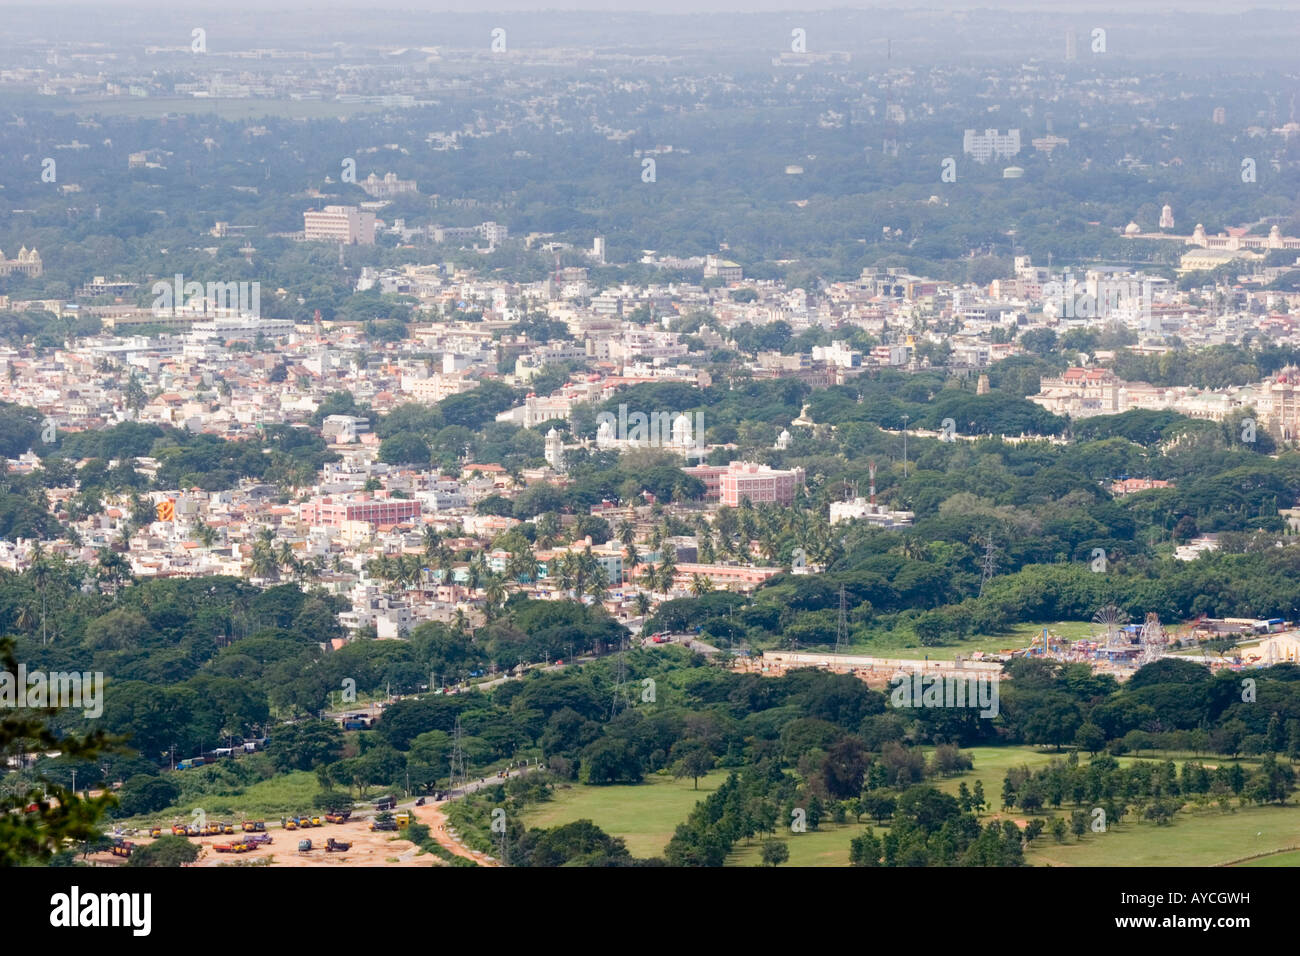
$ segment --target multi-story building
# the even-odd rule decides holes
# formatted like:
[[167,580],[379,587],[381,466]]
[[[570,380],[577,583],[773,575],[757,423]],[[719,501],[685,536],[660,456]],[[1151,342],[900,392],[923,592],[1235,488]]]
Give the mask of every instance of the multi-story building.
[[330,241],[351,244],[370,245],[375,243],[376,215],[353,206],[328,205],[322,210],[309,210],[304,212],[304,239],[308,241]]
[[703,272],[704,278],[719,278],[725,281],[741,281],[743,277],[743,268],[735,262],[711,255],[706,257]]
[[35,248],[29,250],[24,246],[20,250],[16,259],[12,260],[6,259],[0,250],[0,276],[7,276],[16,272],[32,277],[40,277],[43,272],[43,264],[40,256]]
[[1009,158],[1018,154],[1021,148],[1020,129],[1009,129],[1006,134],[1001,134],[995,129],[986,129],[982,135],[971,129],[964,131],[963,152],[971,156],[976,162],[983,163],[995,158]]
[[747,498],[752,504],[769,503],[788,505],[793,503],[797,490],[803,485],[805,472],[800,468],[781,470],[749,462],[731,462],[727,467],[704,465],[683,468],[683,472],[704,481],[706,500],[717,500],[724,505],[734,508]]
[[309,526],[341,527],[347,522],[365,522],[376,525],[392,525],[418,517],[422,511],[422,504],[416,500],[383,498],[360,495],[354,497],[337,497],[333,496],[313,499],[302,505],[301,520]]
[[1073,367],[1058,378],[1042,378],[1038,395],[1028,396],[1029,400],[1055,414],[1071,416],[1077,418],[1096,415],[1115,414],[1122,412],[1120,394],[1123,383],[1111,372],[1105,369]]

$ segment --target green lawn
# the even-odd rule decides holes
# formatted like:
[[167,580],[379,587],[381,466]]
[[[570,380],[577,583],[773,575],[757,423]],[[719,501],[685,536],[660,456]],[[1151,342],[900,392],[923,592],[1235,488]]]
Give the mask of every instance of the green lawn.
[[[965,782],[972,791],[977,779],[982,781],[987,803],[994,808],[999,807],[1004,777],[1009,769],[1023,765],[1035,770],[1045,767],[1054,759],[1064,759],[1065,754],[1033,747],[1009,747],[980,747],[966,748],[962,751],[972,757],[974,767],[971,772],[947,778],[933,778],[929,783],[944,792],[956,795],[961,782]],[[927,756],[932,752],[930,748],[925,748]]]
[[1243,862],[1235,865],[1245,867],[1300,867],[1300,851],[1289,851]]
[[[1180,811],[1171,825],[1162,826],[1128,820],[1102,834],[1087,833],[1080,843],[1071,835],[1060,845],[1048,834],[1033,842],[1026,853],[1026,863],[1037,866],[1214,866],[1277,850],[1300,848],[1300,806],[1247,807],[1226,813],[1215,808],[1202,810],[1189,808]],[[1300,865],[1300,854],[1288,853],[1284,863],[1279,857],[1256,861],[1252,865]]]
[[641,785],[591,786],[576,784],[567,789],[556,789],[550,801],[532,806],[524,813],[523,823],[528,827],[550,827],[583,819],[590,819],[605,832],[625,839],[628,850],[638,858],[660,856],[679,823],[684,822],[695,804],[709,795],[726,779],[729,771],[717,770],[700,779],[698,792],[690,778],[676,780],[669,776],[649,775]]
[[[1265,853],[1300,848],[1300,806],[1238,808],[1226,814],[1217,808],[1201,809],[1190,806],[1179,812],[1172,824],[1164,826],[1135,821],[1131,816],[1102,834],[1087,833],[1081,842],[1070,834],[1061,845],[1047,832],[1026,850],[1026,862],[1035,866],[1194,866],[1219,865]],[[968,773],[932,782],[940,789],[955,795],[963,780],[972,790],[976,779],[982,780],[990,807],[999,809],[1003,778],[1008,768],[1024,765],[1036,770],[1066,755],[1043,749],[1020,747],[976,747],[964,751],[972,756],[975,768]],[[1135,757],[1120,757],[1120,762],[1173,760],[1177,767],[1190,758],[1212,766],[1230,762],[1220,757],[1169,752],[1158,752]],[[1037,817],[1047,822],[1054,816],[1068,817],[1076,807],[1067,804],[1033,816],[1014,809],[1006,815],[1019,822]],[[1249,865],[1272,866],[1300,866],[1300,853],[1288,853],[1252,861]],[[1243,766],[1253,766],[1256,760],[1241,760]],[[982,818],[987,821],[993,814],[986,812]]]
[[[1239,808],[1225,814],[1217,808],[1181,810],[1171,825],[1163,826],[1128,819],[1101,834],[1087,833],[1080,843],[1071,834],[1062,845],[1046,833],[1027,848],[1026,863],[1037,866],[1193,866],[1220,865],[1260,854],[1275,854],[1243,865],[1266,866],[1300,866],[1300,806]],[[548,827],[587,818],[612,835],[623,837],[633,855],[643,858],[660,855],[678,824],[684,821],[695,803],[712,792],[727,776],[721,769],[701,778],[699,791],[692,790],[692,782],[654,774],[638,786],[589,787],[583,784],[557,790],[552,801],[529,808],[523,820],[528,827]],[[968,773],[930,782],[954,796],[963,781],[971,788],[981,779],[990,808],[982,817],[986,821],[999,815],[1002,781],[1009,768],[1024,765],[1037,770],[1066,754],[1033,747],[970,747],[975,769]],[[850,841],[873,823],[868,818],[861,824],[823,822],[818,830],[796,835],[783,829],[776,837],[786,841],[791,855],[786,866],[847,866]],[[726,861],[727,866],[761,866],[762,839],[739,842]],[[1178,765],[1188,759],[1199,759],[1212,766],[1225,761],[1219,758],[1180,753],[1155,753],[1136,757],[1122,757],[1120,761],[1172,759]],[[1076,807],[1067,805],[1037,815],[1046,821],[1054,815],[1068,816]],[[1018,821],[1032,818],[1014,809],[1008,816]]]
[[[207,817],[215,821],[239,822],[245,819],[275,819],[292,812],[312,812],[312,799],[320,792],[320,785],[314,773],[300,771],[280,775],[248,786],[238,795],[207,795],[194,799],[183,799],[178,804],[165,810],[122,821],[131,825],[159,824],[168,826],[173,822],[190,822],[193,811],[201,808]],[[176,771],[177,776],[196,771]]]
[[[850,822],[840,825],[823,821],[816,831],[809,830],[800,834],[784,831],[777,834],[776,838],[786,842],[790,853],[789,861],[781,866],[848,866],[850,843],[853,838],[867,829],[872,822],[865,818],[861,825]],[[755,838],[749,841],[741,841],[727,858],[725,866],[761,866],[762,839]],[[885,831],[875,826],[875,832],[879,835]]]
[[[1007,650],[1027,647],[1032,639],[1040,634],[1044,625],[1022,624],[1013,628],[1006,634],[994,636],[981,635],[944,646],[924,647],[910,630],[884,633],[874,636],[868,641],[852,645],[846,652],[852,654],[910,659],[952,660],[959,654],[967,656],[976,651],[995,654]],[[1090,637],[1094,628],[1090,623],[1075,621],[1051,622],[1045,626],[1059,637],[1073,641]]]

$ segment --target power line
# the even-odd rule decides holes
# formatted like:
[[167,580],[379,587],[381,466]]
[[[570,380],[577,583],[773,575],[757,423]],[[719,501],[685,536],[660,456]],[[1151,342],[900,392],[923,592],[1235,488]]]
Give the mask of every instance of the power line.
[[450,758],[449,795],[454,794],[458,787],[462,788],[467,785],[467,774],[465,764],[465,758],[462,746],[462,730],[460,714],[457,714],[453,734],[453,750]]
[[620,708],[626,706],[625,694],[626,672],[626,650],[627,642],[625,636],[620,641],[620,646],[614,664],[614,679],[613,696],[610,713],[611,719],[618,714]]
[[979,595],[981,598],[986,586],[996,574],[996,551],[991,530],[986,536],[984,554],[981,561],[982,571]]

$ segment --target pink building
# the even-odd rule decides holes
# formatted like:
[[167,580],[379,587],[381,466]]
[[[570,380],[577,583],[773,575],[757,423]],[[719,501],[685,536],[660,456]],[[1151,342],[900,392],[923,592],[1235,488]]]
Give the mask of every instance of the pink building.
[[705,499],[717,500],[724,505],[735,507],[745,498],[754,504],[771,503],[789,505],[793,503],[797,490],[804,484],[804,469],[781,470],[749,462],[732,462],[726,467],[705,465],[683,468],[685,473],[701,480],[705,485]]
[[749,567],[712,564],[684,563],[675,566],[674,586],[683,590],[688,589],[696,575],[709,579],[715,587],[733,590],[751,590],[774,576],[783,573],[783,569],[771,567]]
[[383,498],[370,498],[364,496],[355,498],[329,497],[313,499],[302,506],[302,520],[312,526],[341,527],[344,523],[352,521],[366,522],[377,525],[390,525],[416,518],[421,514],[421,502],[411,500]]

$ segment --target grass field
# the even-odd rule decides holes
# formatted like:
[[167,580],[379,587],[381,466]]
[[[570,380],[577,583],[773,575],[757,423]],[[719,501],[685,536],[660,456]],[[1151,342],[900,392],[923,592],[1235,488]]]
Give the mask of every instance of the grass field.
[[714,771],[700,779],[698,791],[694,790],[691,778],[676,780],[669,776],[649,775],[641,785],[623,786],[589,786],[576,784],[567,789],[556,789],[550,801],[529,808],[522,819],[526,827],[549,827],[588,818],[608,833],[625,839],[628,850],[636,857],[644,858],[660,856],[679,823],[685,820],[696,803],[711,794],[727,777],[729,771]]
[[[1179,812],[1172,824],[1161,826],[1128,818],[1101,834],[1087,833],[1081,842],[1070,834],[1063,845],[1046,833],[1028,846],[1025,862],[1038,866],[1200,866],[1221,865],[1265,853],[1300,848],[1300,806],[1239,807],[1225,814],[1217,808],[1203,809],[1189,807]],[[968,773],[932,782],[936,787],[955,795],[962,781],[972,788],[976,779],[982,780],[986,796],[992,807],[1000,807],[1001,784],[1008,768],[1024,765],[1036,770],[1065,755],[1032,747],[977,747],[964,751],[972,756],[975,768]],[[1222,758],[1170,752],[1156,752],[1119,758],[1122,765],[1139,760],[1172,760],[1179,769],[1184,761],[1194,758],[1212,766],[1228,762]],[[1250,862],[1258,866],[1300,866],[1300,853],[1287,853]],[[1032,816],[1013,810],[1008,815],[1015,820],[1069,816],[1075,807],[1067,805]],[[1254,760],[1241,760],[1242,766],[1253,766]]]
[[[865,818],[861,825],[851,822],[839,825],[823,821],[816,831],[809,830],[803,833],[778,833],[777,838],[786,842],[790,853],[789,861],[782,866],[849,866],[849,848],[851,840],[868,828],[870,822]],[[726,866],[761,866],[762,839],[756,839],[740,842],[726,860]],[[883,831],[878,826],[875,831],[878,835]]]
[[[250,785],[239,795],[209,795],[193,800],[185,800],[166,810],[144,815],[121,822],[133,825],[156,823],[189,822],[194,809],[202,809],[207,817],[215,821],[237,822],[244,819],[276,819],[289,813],[311,811],[313,798],[320,792],[320,785],[314,773],[300,771],[281,775]],[[195,771],[177,771],[178,775]]]
[[1246,861],[1234,865],[1245,867],[1300,867],[1300,851],[1289,851]]
[[[1038,866],[1215,866],[1277,850],[1300,848],[1300,806],[1244,807],[1227,813],[1214,809],[1185,809],[1176,816],[1173,824],[1164,826],[1126,821],[1100,834],[1087,833],[1080,843],[1071,835],[1060,845],[1048,834],[1033,842],[1026,853],[1026,862]],[[1255,865],[1300,865],[1300,854],[1287,853],[1290,863],[1260,860]]]
[[[1240,862],[1252,866],[1300,866],[1300,806],[1237,808],[1227,814],[1216,808],[1182,810],[1171,825],[1161,826],[1128,818],[1101,834],[1087,833],[1080,842],[1072,834],[1061,844],[1045,833],[1026,850],[1026,863],[1037,866],[1209,866]],[[556,791],[553,800],[527,810],[524,821],[528,827],[548,827],[587,818],[612,835],[623,837],[634,857],[660,856],[678,823],[683,822],[696,802],[714,791],[727,775],[724,771],[714,771],[693,791],[691,781],[655,775],[639,786],[590,787],[581,784]],[[970,747],[974,770],[930,783],[954,796],[963,781],[972,789],[976,780],[981,780],[990,808],[983,816],[985,822],[999,815],[1002,781],[1009,768],[1024,765],[1036,770],[1065,755],[1049,750],[1020,747]],[[817,831],[779,834],[791,852],[787,866],[848,866],[850,841],[872,823],[866,819],[862,824],[823,822]],[[761,866],[761,838],[739,843],[727,859],[727,866]],[[1177,766],[1188,759],[1200,759],[1211,765],[1223,762],[1221,758],[1162,752],[1120,758],[1121,762],[1173,759]],[[1056,814],[1068,817],[1074,808],[1069,805],[1036,815],[1046,821]],[[1033,818],[1012,810],[1010,817],[1019,821]]]
[[[924,647],[910,631],[895,631],[874,636],[868,641],[852,645],[845,653],[911,659],[953,660],[958,654],[967,656],[976,651],[995,654],[1006,650],[1026,647],[1032,639],[1040,634],[1044,625],[1024,624],[1017,626],[1006,634],[994,636],[978,636],[944,646]],[[1047,623],[1046,627],[1056,635],[1072,641],[1090,637],[1094,628],[1089,622],[1062,621]]]

